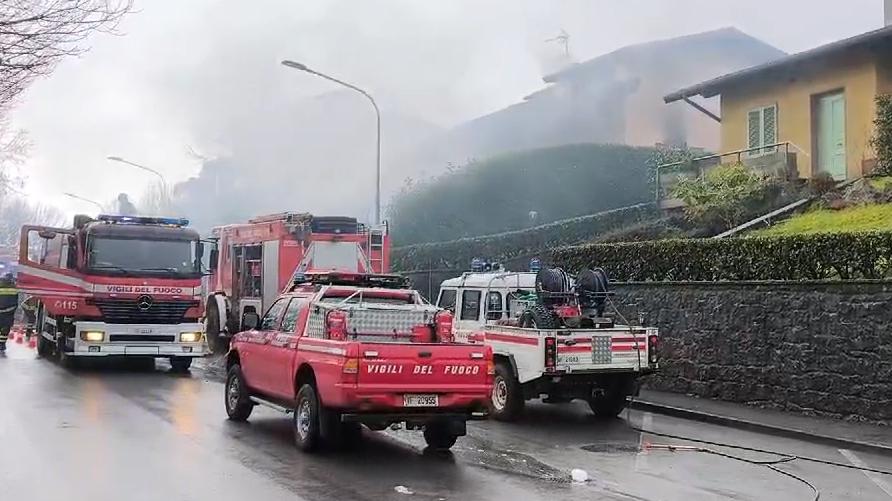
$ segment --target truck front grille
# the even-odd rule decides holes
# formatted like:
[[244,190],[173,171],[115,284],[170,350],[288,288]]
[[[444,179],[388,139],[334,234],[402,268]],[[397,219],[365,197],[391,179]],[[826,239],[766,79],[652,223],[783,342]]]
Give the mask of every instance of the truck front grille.
[[136,299],[125,300],[97,299],[94,304],[99,308],[105,322],[113,324],[173,324],[182,323],[187,310],[198,305],[198,301],[155,301],[147,309],[141,309]]
[[175,342],[175,335],[128,335],[124,334],[118,335],[113,334],[109,336],[109,341],[112,342]]

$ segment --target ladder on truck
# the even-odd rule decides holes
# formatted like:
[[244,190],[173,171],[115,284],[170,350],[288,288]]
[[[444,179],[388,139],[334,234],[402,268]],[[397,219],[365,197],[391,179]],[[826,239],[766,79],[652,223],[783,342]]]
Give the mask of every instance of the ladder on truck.
[[387,273],[383,268],[384,264],[384,237],[386,233],[386,222],[385,225],[377,226],[369,226],[368,231],[368,260],[371,272],[380,273]]

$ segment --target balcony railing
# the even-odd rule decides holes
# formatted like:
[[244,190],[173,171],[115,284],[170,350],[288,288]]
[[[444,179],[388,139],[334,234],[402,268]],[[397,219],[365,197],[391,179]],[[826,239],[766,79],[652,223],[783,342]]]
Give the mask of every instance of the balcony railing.
[[699,178],[718,166],[732,162],[739,163],[755,171],[761,172],[768,176],[786,179],[792,179],[798,176],[795,152],[790,152],[791,148],[798,149],[795,145],[789,142],[782,142],[755,148],[751,148],[699,157],[688,160],[664,164],[657,167],[655,172],[656,200],[658,207],[665,209],[683,208],[684,202],[672,196],[672,191],[675,185],[683,179]]

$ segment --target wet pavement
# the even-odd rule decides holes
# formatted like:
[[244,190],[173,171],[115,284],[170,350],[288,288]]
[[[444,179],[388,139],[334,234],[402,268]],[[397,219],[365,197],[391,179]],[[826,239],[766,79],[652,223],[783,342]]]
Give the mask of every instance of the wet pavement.
[[[0,499],[45,501],[240,500],[512,500],[767,500],[806,500],[814,498],[808,486],[768,468],[701,452],[642,450],[645,444],[686,444],[680,440],[642,434],[630,428],[625,419],[597,421],[583,404],[529,405],[527,414],[519,423],[474,422],[450,455],[427,454],[420,433],[400,431],[364,432],[364,443],[354,450],[305,455],[292,446],[289,418],[265,408],[257,408],[248,424],[231,423],[225,419],[221,371],[205,360],[186,374],[173,373],[162,360],[153,367],[136,364],[102,364],[71,372],[47,360],[39,360],[26,346],[14,345],[0,364]],[[892,470],[892,458],[633,411],[624,416],[634,424],[660,432],[781,451],[850,464],[855,463]],[[821,491],[821,499],[892,500],[892,478],[795,460],[777,467],[813,482]],[[717,450],[752,459],[769,459],[764,455],[713,447]],[[582,484],[571,481],[571,470],[584,469],[590,479]]]

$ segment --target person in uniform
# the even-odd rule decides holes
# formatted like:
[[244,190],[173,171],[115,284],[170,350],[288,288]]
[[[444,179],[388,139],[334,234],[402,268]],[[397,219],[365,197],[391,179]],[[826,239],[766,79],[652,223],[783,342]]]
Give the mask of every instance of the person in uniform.
[[11,272],[0,276],[0,352],[5,352],[9,333],[15,320],[15,315],[18,305],[18,292],[15,287],[15,281]]

